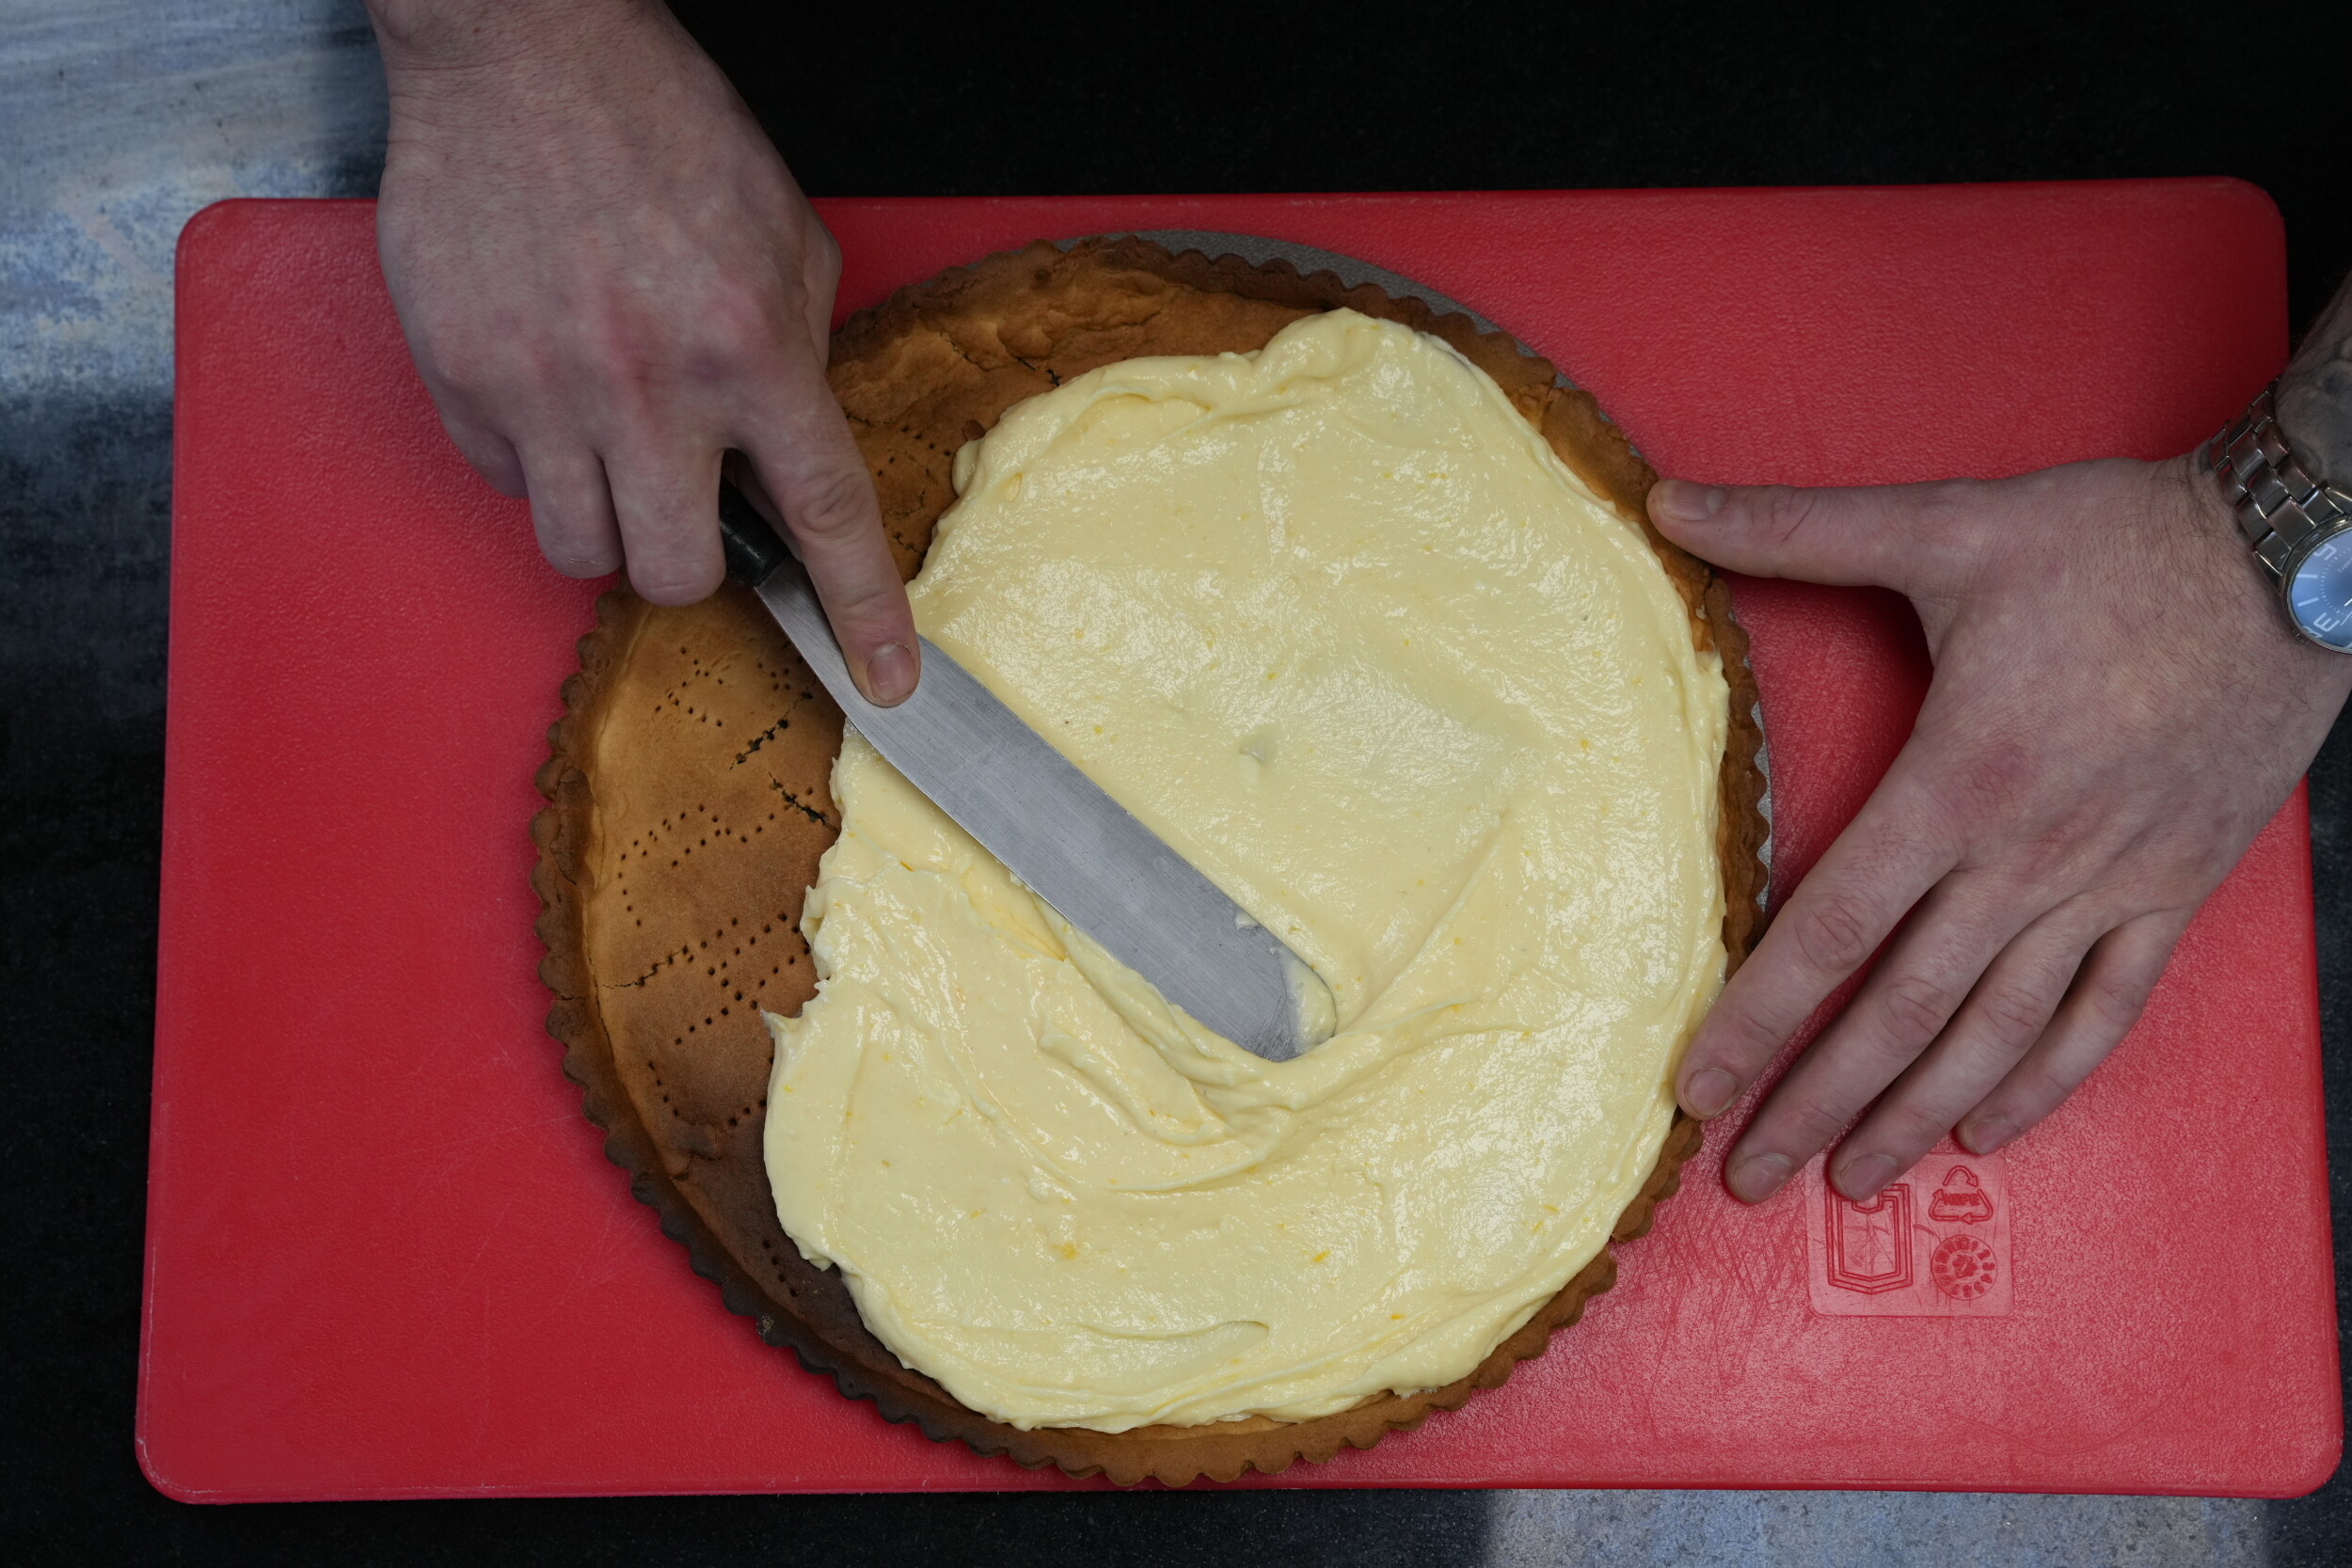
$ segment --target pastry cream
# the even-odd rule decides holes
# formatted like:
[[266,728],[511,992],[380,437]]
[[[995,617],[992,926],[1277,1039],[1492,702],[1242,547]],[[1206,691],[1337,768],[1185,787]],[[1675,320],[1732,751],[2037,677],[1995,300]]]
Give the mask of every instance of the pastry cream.
[[1043,905],[850,732],[833,777],[843,827],[805,906],[820,989],[798,1020],[777,1020],[765,1152],[781,1222],[810,1260],[841,1268],[866,1325],[970,1408],[1020,1427],[1310,1418],[1463,1377],[1595,1256],[1652,1168],[1672,1117],[1671,1067],[1724,969],[1716,821],[1727,687],[1648,544],[1572,474],[1488,378],[1438,340],[1343,309],[1295,322],[1256,355],[1134,360],[1102,368],[1017,406],[956,459],[958,497],[911,592],[921,628],[1300,956],[1330,987],[1337,1033],[1292,1063],[1265,1063],[1198,1027]]

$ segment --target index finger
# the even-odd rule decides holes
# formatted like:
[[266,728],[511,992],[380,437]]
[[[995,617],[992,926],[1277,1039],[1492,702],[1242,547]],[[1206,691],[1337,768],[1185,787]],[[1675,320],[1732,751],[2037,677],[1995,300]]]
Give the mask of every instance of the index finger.
[[1836,840],[1775,915],[1762,941],[1726,984],[1687,1048],[1677,1076],[1677,1099],[1687,1111],[1703,1118],[1720,1114],[1740,1095],[1823,1000],[1867,960],[1908,912],[1958,860],[1928,793],[1915,784],[1922,765],[1908,746],[1855,818]]
[[885,538],[873,484],[838,404],[813,362],[788,364],[759,410],[755,429],[739,443],[797,546],[859,689],[880,705],[893,705],[910,696],[919,678],[919,644],[904,585]]

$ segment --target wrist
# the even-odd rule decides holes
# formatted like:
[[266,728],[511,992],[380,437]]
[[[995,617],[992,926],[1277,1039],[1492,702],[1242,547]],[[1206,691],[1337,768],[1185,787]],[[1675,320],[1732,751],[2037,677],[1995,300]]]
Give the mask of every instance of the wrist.
[[654,0],[365,0],[389,83],[396,94],[407,84],[447,73],[517,67],[540,61],[666,20],[666,8]]
[[2313,475],[2289,444],[2278,419],[2279,382],[2261,392],[2239,417],[2199,449],[2192,461],[2201,495],[2217,499],[2231,517],[2245,547],[2274,588],[2283,628],[2342,663],[2352,651],[2352,499]]
[[2341,489],[2352,489],[2352,365],[2338,357],[2292,367],[2279,378],[2274,395],[2275,420],[2283,440],[2312,478]]
[[2275,413],[2280,435],[2312,478],[2352,491],[2352,287],[2343,288],[2313,324],[2276,384]]

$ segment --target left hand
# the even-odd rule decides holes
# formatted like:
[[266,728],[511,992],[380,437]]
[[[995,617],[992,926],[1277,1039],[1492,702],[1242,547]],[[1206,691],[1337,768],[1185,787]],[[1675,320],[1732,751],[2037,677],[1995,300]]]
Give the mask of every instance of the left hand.
[[1846,1196],[1866,1201],[1952,1131],[1974,1152],[1994,1149],[2054,1110],[2130,1029],[2194,911],[2296,786],[2352,686],[2352,660],[2297,641],[2213,483],[2184,460],[2085,462],[2005,480],[1849,489],[1724,488],[1661,481],[1648,503],[1659,529],[1694,554],[1743,574],[1890,587],[1908,595],[1924,627],[1935,672],[1913,735],[1865,807],[1790,896],[1694,1036],[1677,1070],[1677,1097],[1694,1116],[1716,1116],[1737,1100],[1820,1003],[1884,944],[1883,958],[1850,1004],[1788,1070],[1725,1158],[1725,1183],[1743,1201],[1761,1201],[1843,1132],[1829,1176]]

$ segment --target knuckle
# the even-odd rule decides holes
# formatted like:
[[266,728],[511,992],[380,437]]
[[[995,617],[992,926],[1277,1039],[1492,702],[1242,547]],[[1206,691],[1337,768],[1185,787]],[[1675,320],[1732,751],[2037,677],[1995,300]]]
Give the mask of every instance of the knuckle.
[[2090,1021],[2103,1036],[2118,1038],[2129,1031],[2141,1015],[2153,987],[2153,978],[2101,973],[2088,977],[2081,996]]
[[644,300],[613,295],[595,301],[580,312],[569,340],[558,352],[562,378],[630,419],[649,408],[660,407],[673,396],[681,380],[681,345],[660,313]]
[[1774,545],[1788,545],[1802,531],[1816,503],[1812,492],[1787,485],[1772,485],[1757,493],[1753,501],[1763,535]]
[[819,225],[807,237],[799,273],[808,286],[803,290],[804,300],[813,298],[818,291],[830,293],[838,282],[842,267],[840,247],[834,238]]
[[528,495],[528,480],[514,458],[511,448],[502,439],[467,422],[444,417],[444,429],[470,467],[498,492],[513,499]]
[[1786,1032],[1772,1027],[1768,1022],[1744,1007],[1709,1015],[1709,1029],[1723,1044],[1719,1060],[1705,1064],[1723,1068],[1743,1081],[1778,1053],[1785,1040]]
[[747,288],[721,289],[699,314],[703,337],[723,345],[757,344],[775,335],[783,313],[778,301],[768,292]]
[[826,545],[855,537],[865,531],[870,521],[867,504],[871,495],[870,483],[862,468],[828,464],[796,491],[787,515],[791,528],[804,540]]
[[420,372],[438,398],[454,394],[464,400],[481,400],[514,382],[525,379],[529,357],[517,353],[513,335],[477,330],[473,324],[443,314],[420,320],[415,326],[413,346]]
[[433,377],[452,391],[471,397],[489,392],[498,379],[488,352],[469,341],[462,344],[436,344],[430,354]]
[[841,264],[841,252],[839,245],[829,230],[820,223],[814,223],[811,227],[808,256],[811,271],[820,274],[838,274]]
[[1833,896],[1816,900],[1792,915],[1792,938],[1804,963],[1825,974],[1845,975],[1867,958],[1873,948],[1870,927],[1861,909],[1848,897]]
[[1892,977],[1885,984],[1879,1006],[1897,1037],[1915,1041],[1931,1037],[1950,1016],[1958,1001],[1951,989],[1927,975],[1908,972]]
[[789,298],[780,300],[754,291],[730,289],[721,292],[698,307],[692,330],[681,352],[680,380],[703,388],[731,388],[755,382],[788,352],[794,337],[784,327],[796,302]]
[[437,357],[426,382],[437,404],[454,410],[460,417],[485,428],[526,421],[562,403],[556,378],[545,373],[537,358],[512,347],[469,347]]
[[1975,1009],[1983,1026],[1996,1044],[2010,1051],[2023,1051],[2038,1037],[2047,1020],[2048,1010],[2037,996],[2022,989],[2005,984],[1987,987],[1975,999]]

